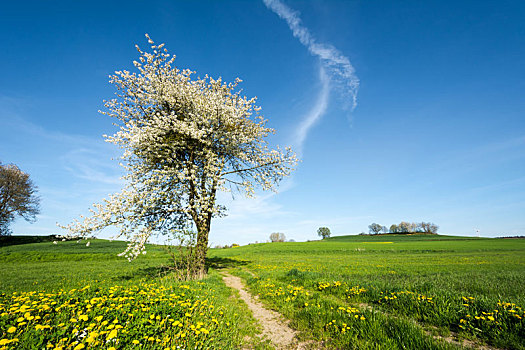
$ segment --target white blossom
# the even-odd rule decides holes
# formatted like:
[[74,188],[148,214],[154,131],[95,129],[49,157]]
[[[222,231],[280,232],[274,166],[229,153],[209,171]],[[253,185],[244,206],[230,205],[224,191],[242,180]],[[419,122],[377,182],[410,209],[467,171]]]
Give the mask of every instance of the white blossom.
[[106,141],[119,146],[123,151],[120,163],[127,171],[123,190],[94,205],[90,215],[65,226],[72,235],[86,236],[107,226],[114,225],[121,229],[115,238],[122,237],[129,242],[126,250],[120,254],[131,260],[143,252],[148,238],[153,234],[172,234],[188,227],[194,227],[198,233],[197,243],[207,247],[211,218],[224,213],[224,207],[216,203],[216,191],[237,191],[253,197],[257,185],[264,190],[274,190],[281,179],[290,174],[297,161],[291,149],[270,149],[266,138],[275,131],[266,126],[266,120],[259,114],[260,108],[255,105],[257,99],[244,97],[236,89],[241,80],[237,79],[232,83],[223,82],[221,78],[215,79],[206,75],[202,78],[194,78],[191,70],[178,68],[173,65],[175,56],[170,56],[163,45],[157,45],[146,35],[154,53],[144,52],[137,46],[141,58],[133,62],[138,72],[117,71],[109,80],[117,89],[116,98],[104,102],[107,109],[100,113],[115,118],[119,130],[113,135],[105,137]]

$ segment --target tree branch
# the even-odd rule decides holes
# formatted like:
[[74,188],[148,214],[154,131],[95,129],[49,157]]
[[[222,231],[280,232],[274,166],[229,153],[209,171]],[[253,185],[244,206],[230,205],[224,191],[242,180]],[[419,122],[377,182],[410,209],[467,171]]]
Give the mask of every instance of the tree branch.
[[252,170],[266,166],[272,165],[280,163],[279,161],[276,161],[264,164],[263,164],[249,168],[242,169],[226,172],[221,175],[225,175],[247,171]]

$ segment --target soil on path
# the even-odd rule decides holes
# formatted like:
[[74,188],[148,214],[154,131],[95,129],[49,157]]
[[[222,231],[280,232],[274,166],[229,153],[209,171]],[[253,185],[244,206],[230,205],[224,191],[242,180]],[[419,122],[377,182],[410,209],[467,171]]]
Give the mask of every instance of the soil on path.
[[297,332],[288,326],[288,324],[282,320],[282,316],[278,313],[272,310],[266,308],[250,294],[245,290],[242,281],[239,277],[233,276],[227,273],[223,273],[223,280],[228,287],[238,290],[240,298],[244,301],[252,312],[254,317],[259,321],[263,329],[262,334],[268,338],[277,349],[307,349],[307,343],[298,343],[296,338]]

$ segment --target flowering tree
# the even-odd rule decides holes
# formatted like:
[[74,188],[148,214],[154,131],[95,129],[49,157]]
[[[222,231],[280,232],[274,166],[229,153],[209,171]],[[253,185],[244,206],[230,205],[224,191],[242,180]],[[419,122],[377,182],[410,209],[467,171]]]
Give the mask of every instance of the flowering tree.
[[190,230],[197,231],[196,260],[199,275],[203,273],[212,216],[220,215],[224,208],[216,203],[217,191],[238,191],[252,197],[257,185],[264,190],[274,190],[283,177],[289,175],[297,161],[291,149],[270,149],[265,138],[275,131],[265,126],[266,121],[259,113],[255,98],[248,99],[235,90],[240,79],[231,84],[209,77],[193,78],[194,72],[187,69],[181,70],[173,65],[175,56],[170,56],[163,44],[157,45],[146,35],[153,52],[144,52],[137,46],[140,56],[134,63],[139,72],[117,71],[109,80],[117,89],[117,98],[104,102],[108,111],[100,112],[116,119],[120,130],[112,136],[105,136],[106,140],[123,148],[122,164],[126,170],[126,185],[122,191],[95,205],[91,216],[77,220],[65,227],[74,235],[86,235],[110,225],[117,225],[121,229],[117,237],[125,237],[129,242],[128,247],[122,254],[130,260],[144,252],[146,240],[153,234],[172,234]]
[[275,232],[271,234],[270,237],[271,242],[283,242],[287,239],[286,238],[284,234],[285,233]]

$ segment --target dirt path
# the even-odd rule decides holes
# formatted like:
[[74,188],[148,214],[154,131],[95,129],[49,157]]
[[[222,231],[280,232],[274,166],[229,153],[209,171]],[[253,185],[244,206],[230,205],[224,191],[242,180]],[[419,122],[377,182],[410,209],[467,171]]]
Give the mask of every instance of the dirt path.
[[289,327],[286,322],[283,322],[281,315],[274,311],[266,308],[250,294],[245,290],[242,281],[239,277],[233,276],[227,273],[223,273],[223,280],[228,287],[238,290],[240,297],[247,305],[252,312],[254,317],[259,321],[263,329],[263,336],[267,337],[277,349],[306,349],[307,343],[298,343],[296,338],[297,332]]
[[[224,282],[228,287],[236,289],[239,293],[240,297],[246,304],[263,328],[262,335],[268,338],[277,349],[281,350],[288,349],[301,350],[318,348],[322,348],[322,344],[313,344],[317,342],[298,342],[296,337],[297,332],[289,327],[287,323],[280,314],[272,310],[265,308],[263,304],[246,291],[240,278],[224,272],[222,274]],[[437,340],[441,340],[455,345],[473,349],[488,350],[503,350],[468,340],[459,341],[455,339],[456,334],[453,331],[451,336],[445,337],[431,334],[431,332],[426,329],[421,325],[414,321],[415,324],[422,328],[427,335]],[[352,306],[374,312],[378,312],[388,317],[395,317],[385,312],[374,309],[371,305],[364,303]]]

